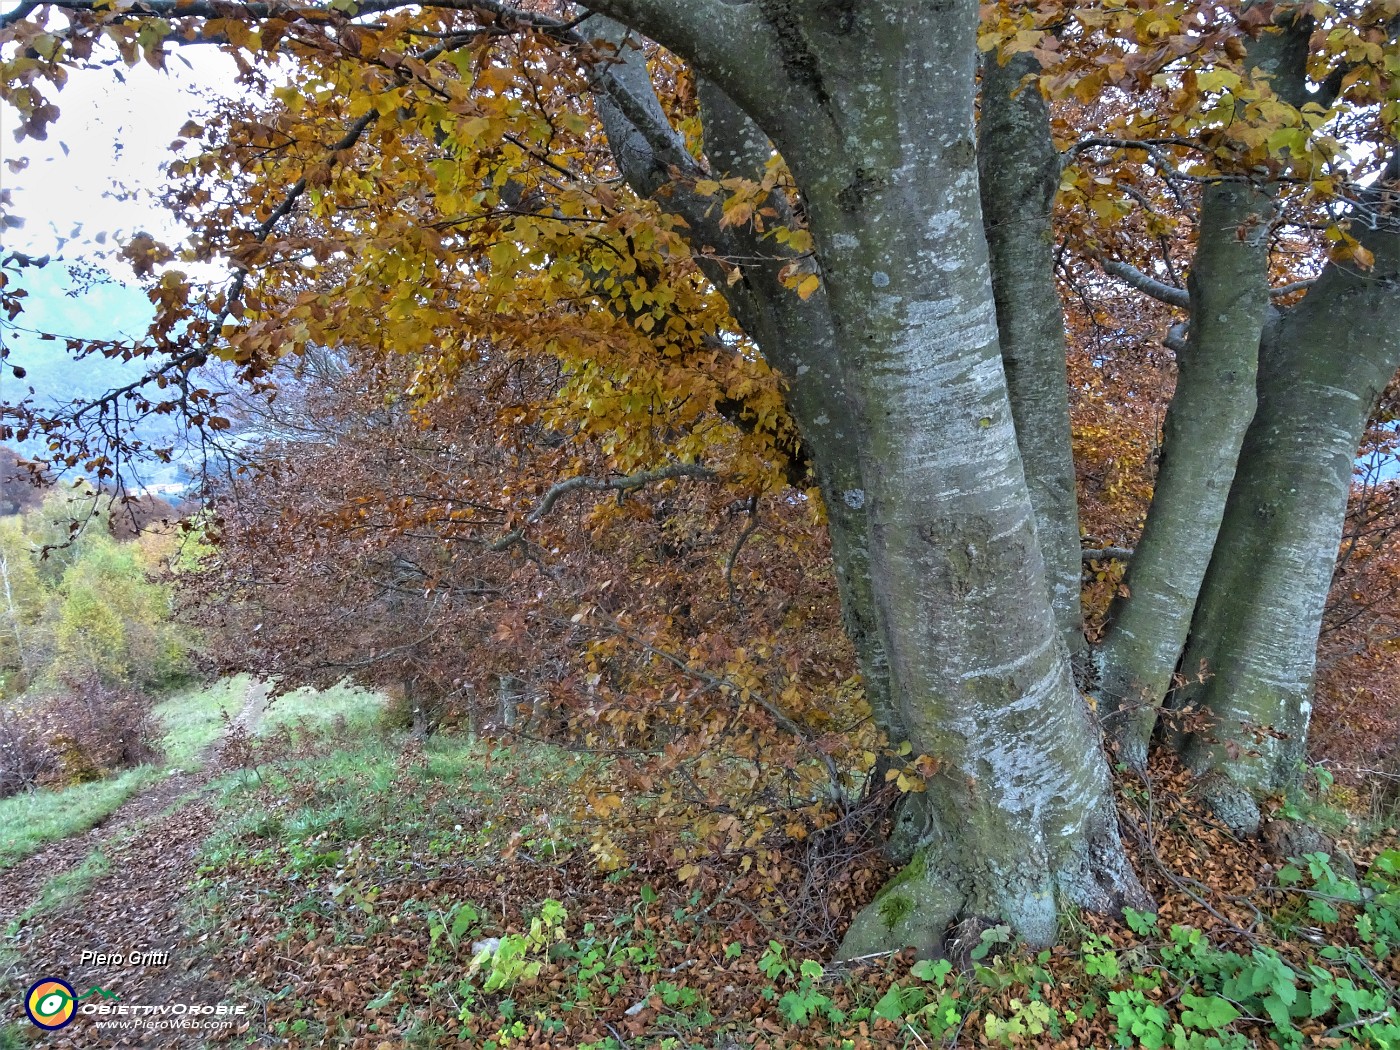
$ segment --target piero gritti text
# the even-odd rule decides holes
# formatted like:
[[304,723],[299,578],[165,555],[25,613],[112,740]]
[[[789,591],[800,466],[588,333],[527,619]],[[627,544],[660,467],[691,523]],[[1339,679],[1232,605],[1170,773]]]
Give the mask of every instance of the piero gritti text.
[[166,951],[133,951],[126,953],[105,953],[92,950],[82,950],[79,960],[80,964],[90,964],[98,966],[168,966],[170,953]]

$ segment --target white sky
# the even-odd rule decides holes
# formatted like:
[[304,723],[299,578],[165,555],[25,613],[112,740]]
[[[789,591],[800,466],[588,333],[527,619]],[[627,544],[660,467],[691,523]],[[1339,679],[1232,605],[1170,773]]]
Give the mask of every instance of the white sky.
[[[153,198],[153,190],[162,184],[161,165],[174,157],[168,149],[184,122],[206,106],[200,95],[232,90],[233,62],[210,46],[176,49],[167,59],[167,72],[160,73],[144,65],[73,71],[65,88],[55,96],[62,115],[49,130],[49,140],[15,142],[16,114],[0,104],[0,159],[29,158],[29,167],[17,173],[0,164],[0,184],[13,191],[13,214],[24,220],[24,227],[3,231],[5,246],[38,255],[59,251],[59,238],[69,237],[77,225],[81,233],[61,249],[65,258],[84,258],[97,262],[112,249],[114,237],[145,229],[158,237],[178,238],[180,231]],[[101,232],[108,233],[107,245],[99,245],[94,238]],[[122,184],[129,188],[124,200],[118,197]]]

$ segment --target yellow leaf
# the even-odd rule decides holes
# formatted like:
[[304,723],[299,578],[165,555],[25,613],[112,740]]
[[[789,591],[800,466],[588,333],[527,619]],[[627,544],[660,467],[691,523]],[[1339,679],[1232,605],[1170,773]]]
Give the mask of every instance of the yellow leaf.
[[697,865],[691,864],[683,865],[678,871],[677,876],[681,882],[687,882],[693,879],[700,873],[700,869]]
[[802,300],[807,300],[817,291],[821,283],[820,278],[814,274],[808,274],[797,286],[797,293]]

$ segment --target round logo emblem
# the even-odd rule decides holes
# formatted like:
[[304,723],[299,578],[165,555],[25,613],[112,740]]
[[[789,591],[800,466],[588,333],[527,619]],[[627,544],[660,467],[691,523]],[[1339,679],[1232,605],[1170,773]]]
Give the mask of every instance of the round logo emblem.
[[76,993],[72,986],[65,981],[52,977],[46,977],[33,984],[26,995],[25,1006],[28,1017],[36,1026],[48,1030],[56,1030],[64,1027],[73,1020],[76,1008]]

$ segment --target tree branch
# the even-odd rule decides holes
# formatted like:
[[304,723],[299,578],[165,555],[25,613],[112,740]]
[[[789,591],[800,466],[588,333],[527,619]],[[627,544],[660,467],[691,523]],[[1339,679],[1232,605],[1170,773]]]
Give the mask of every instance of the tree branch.
[[1311,288],[1316,281],[1315,277],[1286,284],[1270,290],[1270,297],[1274,300],[1284,298],[1294,293]]
[[[111,403],[175,371],[201,365],[220,336],[223,325],[240,299],[246,283],[248,271],[240,268],[218,313],[212,322],[206,337],[198,346],[170,358],[132,382],[111,390],[74,408],[71,418],[76,422],[93,409]],[[265,242],[277,224],[287,216],[308,187],[304,176],[290,187],[282,201],[252,232],[255,243]],[[353,147],[378,115],[372,110],[351,124],[342,138],[327,149],[333,165],[337,154]]]
[[1082,561],[1086,564],[1093,561],[1104,560],[1121,560],[1126,561],[1131,559],[1135,552],[1131,549],[1112,546],[1108,546],[1100,549],[1084,549],[1081,553]]
[[753,532],[757,529],[760,523],[758,512],[758,496],[754,495],[747,501],[746,508],[749,516],[749,520],[726,559],[725,574],[730,604],[737,607],[741,604],[738,599],[733,577],[733,573],[740,553],[745,543]]
[[693,63],[708,75],[729,87],[742,81],[740,74],[761,74],[765,67],[782,70],[766,61],[767,26],[749,5],[735,5],[716,0],[687,0],[682,5],[668,0],[593,0],[588,7],[635,29]]
[[1143,273],[1127,263],[1118,260],[1100,259],[1099,264],[1104,271],[1117,277],[1138,291],[1167,304],[1185,309],[1190,307],[1190,296],[1187,290],[1166,284]]
[[683,477],[689,477],[712,482],[720,477],[716,471],[696,464],[673,464],[664,467],[627,476],[603,479],[582,475],[560,482],[551,487],[538,507],[528,515],[523,524],[493,544],[490,549],[496,552],[504,551],[522,540],[528,527],[547,515],[562,496],[578,490],[630,492],[656,482]]

